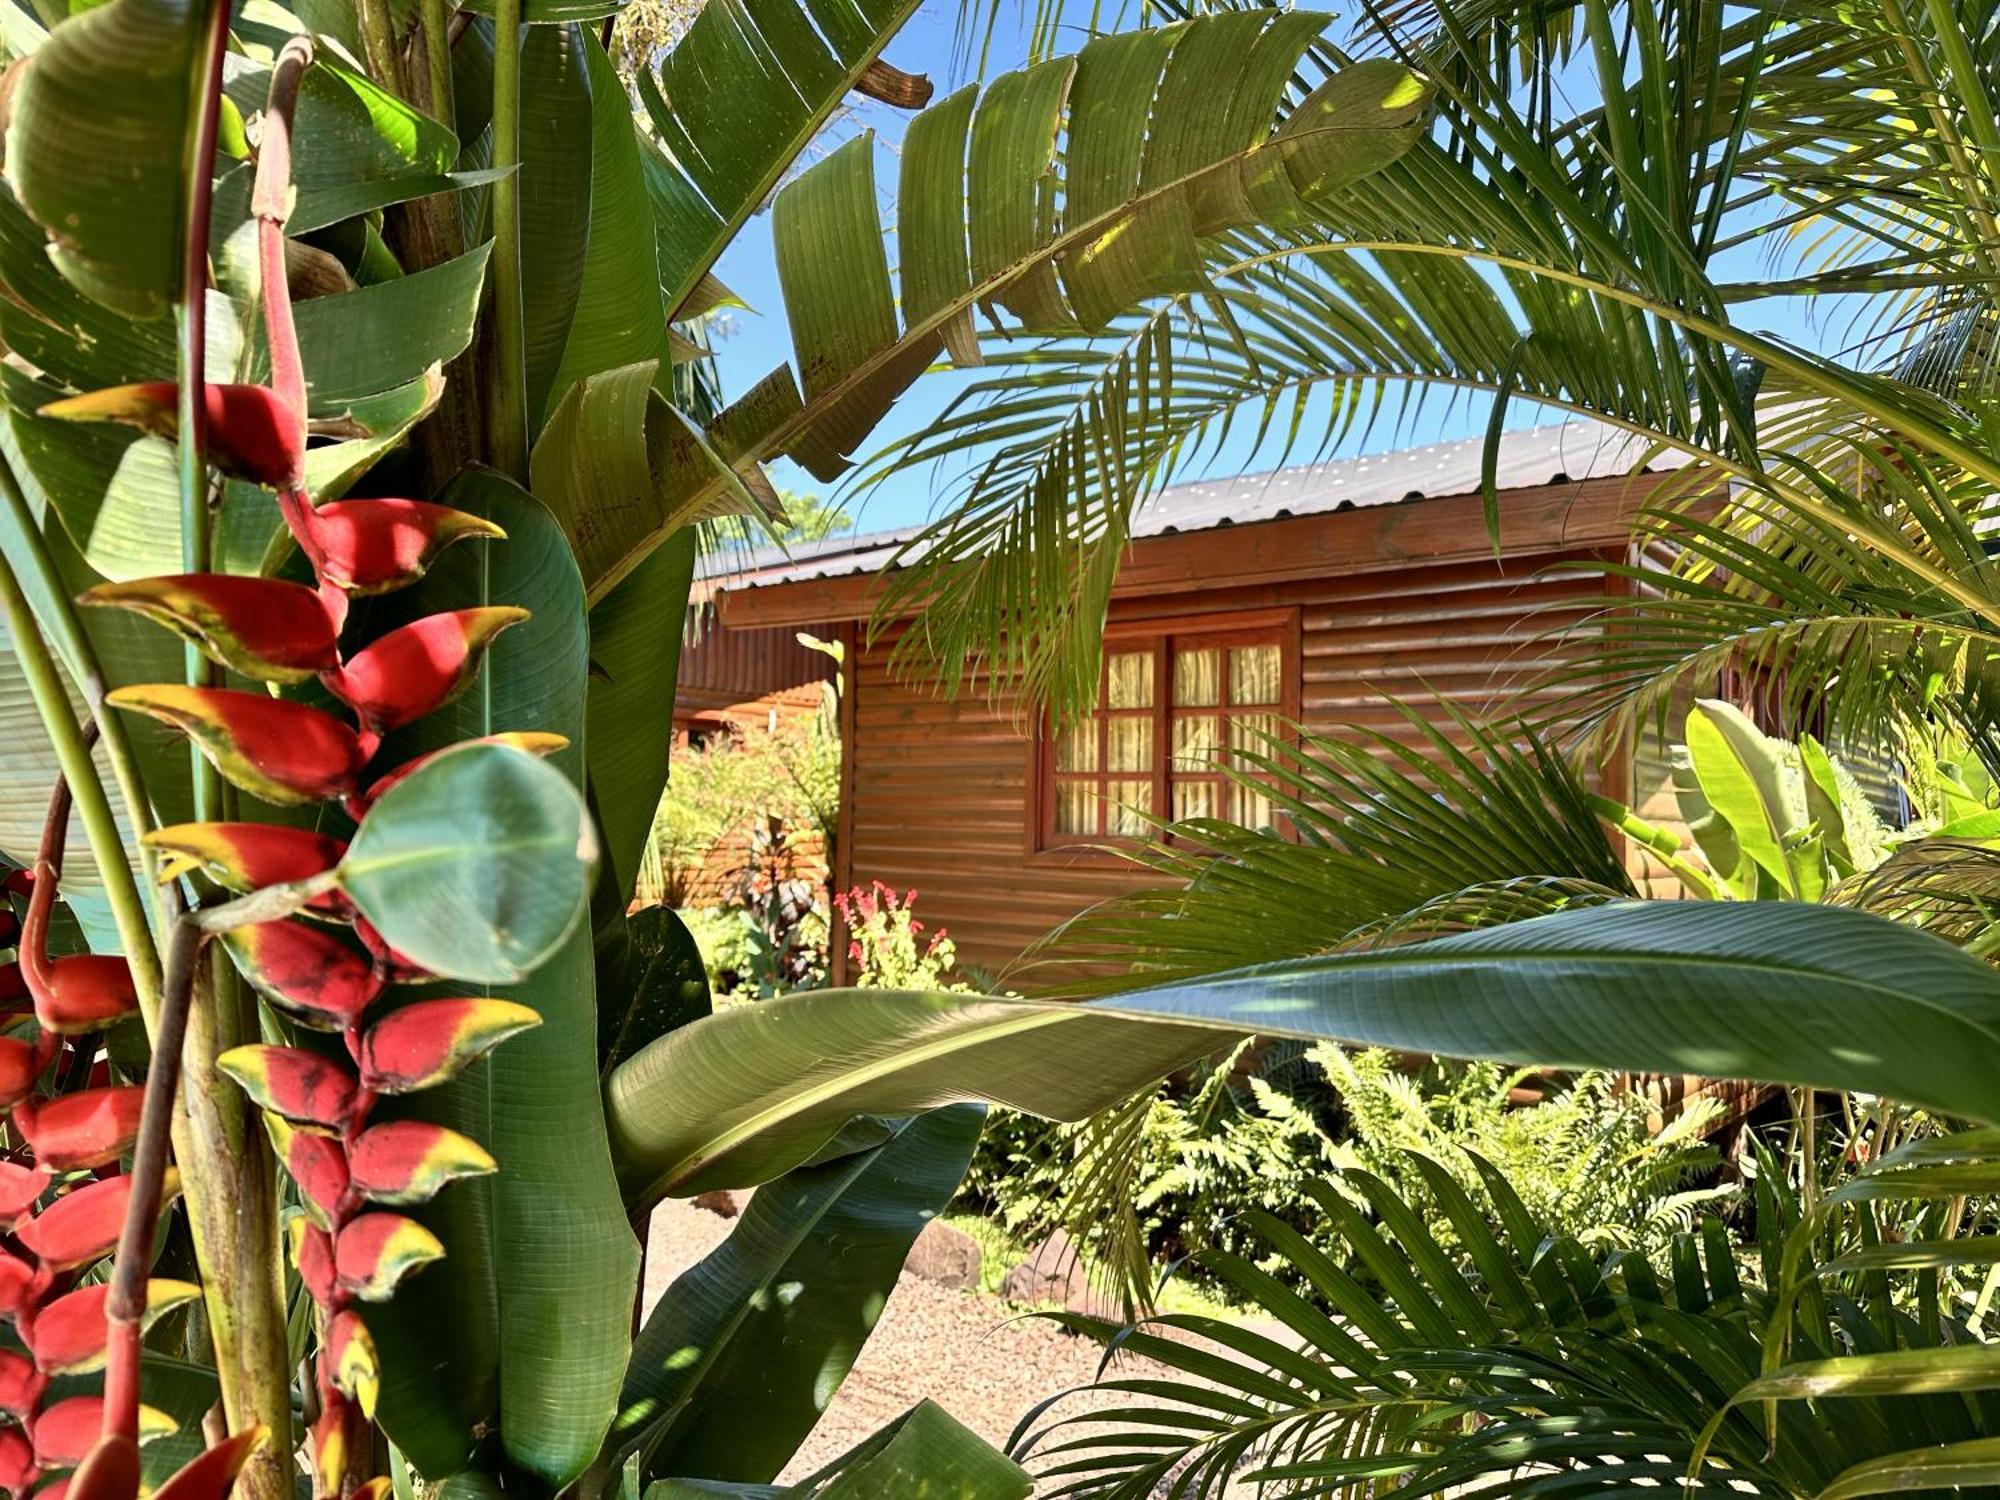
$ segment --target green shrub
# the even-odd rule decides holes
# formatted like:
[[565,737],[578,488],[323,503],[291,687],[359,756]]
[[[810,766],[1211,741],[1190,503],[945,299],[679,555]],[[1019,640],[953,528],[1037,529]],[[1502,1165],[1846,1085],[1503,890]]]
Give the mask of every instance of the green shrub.
[[1714,1112],[1699,1106],[1652,1135],[1644,1101],[1618,1091],[1606,1074],[1579,1074],[1535,1105],[1514,1106],[1512,1091],[1529,1077],[1488,1065],[1437,1061],[1409,1072],[1389,1053],[1281,1044],[1243,1047],[1223,1063],[1085,1125],[1058,1124],[994,1109],[959,1200],[1029,1240],[1060,1224],[1093,1255],[1105,1277],[1137,1300],[1149,1277],[1197,1248],[1214,1247],[1241,1254],[1295,1286],[1306,1284],[1241,1218],[1246,1209],[1260,1208],[1341,1258],[1346,1250],[1323,1233],[1304,1186],[1350,1167],[1372,1171],[1423,1212],[1430,1233],[1449,1246],[1455,1236],[1407,1154],[1415,1151],[1440,1162],[1477,1201],[1491,1206],[1469,1152],[1497,1165],[1536,1216],[1587,1243],[1654,1253],[1732,1190],[1697,1185],[1720,1161],[1701,1137]]

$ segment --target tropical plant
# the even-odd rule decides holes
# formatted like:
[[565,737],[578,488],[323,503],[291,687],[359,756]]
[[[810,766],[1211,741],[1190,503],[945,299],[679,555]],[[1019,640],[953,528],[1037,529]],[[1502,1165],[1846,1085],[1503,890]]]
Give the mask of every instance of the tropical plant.
[[[688,1076],[662,1042],[737,1030],[714,1014],[685,930],[664,910],[625,915],[665,777],[677,652],[701,523],[738,513],[784,522],[759,460],[787,454],[826,476],[942,347],[968,358],[977,303],[1105,319],[1188,278],[1210,236],[1254,221],[1299,219],[1416,140],[1428,90],[1406,67],[1378,59],[1296,92],[1288,79],[1322,24],[1284,17],[1197,25],[1199,90],[1140,32],[956,95],[913,125],[899,197],[902,316],[895,310],[866,139],[850,143],[778,192],[774,225],[798,360],[723,409],[682,325],[721,303],[713,265],[915,5],[712,2],[637,79],[642,125],[599,34],[608,2],[233,7],[224,0],[117,0],[71,13],[5,1],[12,103],[0,206],[0,606],[4,606],[0,851],[27,871],[12,1117],[25,1139],[7,1282],[15,1334],[2,1478],[21,1491],[68,1465],[76,1500],[126,1500],[194,1450],[149,1436],[141,1396],[193,1433],[217,1397],[224,1432],[168,1492],[208,1500],[234,1482],[260,1500],[292,1493],[294,1400],[310,1424],[314,1492],[378,1497],[413,1476],[457,1492],[765,1485],[837,1387],[920,1225],[951,1197],[978,1123],[943,1097],[1008,1091],[1009,1057],[901,1107],[802,1098],[794,1058],[741,1055]],[[699,1175],[761,1184],[753,1224],[676,1286],[634,1340],[640,1250],[629,1225]],[[1020,1471],[921,1407],[823,1486],[886,1495],[961,1468],[981,1494],[1022,1494]],[[169,1248],[199,1279],[206,1378],[141,1344],[170,1140],[186,1215]],[[699,1147],[699,1172],[611,1142],[716,1125],[703,1085],[761,1090],[772,1122]],[[1117,1085],[1190,1056],[1188,1029],[1139,1027]],[[103,1400],[41,1379],[89,1363],[100,1340],[109,1371]],[[108,1282],[75,1286],[115,1219],[119,1247]],[[1103,1085],[1080,1072],[1068,1109],[1096,1108]],[[127,1178],[73,1179],[131,1153]],[[1044,1013],[988,1001],[1032,1031]],[[866,991],[907,1020],[909,996]]]
[[[1167,1375],[1111,1376],[1098,1386],[1130,1398],[1120,1410],[1068,1417],[1057,1397],[1023,1421],[1012,1448],[1034,1464],[1045,1494],[1141,1500],[1163,1483],[1178,1496],[1220,1496],[1247,1482],[1271,1494],[1357,1496],[1394,1492],[1537,1496],[1659,1487],[1673,1493],[1841,1497],[1991,1484],[1989,1395],[1927,1395],[1984,1360],[1983,1307],[1939,1275],[1939,1266],[1985,1264],[1985,1241],[1889,1243],[1875,1233],[1870,1197],[1926,1199],[1933,1233],[1951,1218],[1939,1174],[1949,1161],[1967,1181],[1990,1168],[1978,1145],[1945,1150],[1931,1140],[1861,1173],[1839,1202],[1810,1211],[1770,1176],[1758,1175],[1755,1252],[1747,1267],[1717,1220],[1673,1236],[1661,1271],[1640,1254],[1588,1248],[1530,1209],[1493,1165],[1472,1157],[1489,1209],[1443,1163],[1413,1152],[1399,1174],[1429,1195],[1456,1239],[1444,1240],[1394,1184],[1359,1168],[1310,1189],[1322,1232],[1353,1252],[1351,1269],[1293,1227],[1257,1209],[1247,1214],[1255,1241],[1307,1283],[1303,1296],[1244,1254],[1204,1249],[1197,1258],[1276,1326],[1272,1331],[1171,1314],[1131,1331],[1072,1313],[1063,1322],[1167,1366]],[[1799,1362],[1777,1371],[1774,1358],[1787,1348]],[[1913,1384],[1901,1373],[1919,1367],[1932,1382]]]

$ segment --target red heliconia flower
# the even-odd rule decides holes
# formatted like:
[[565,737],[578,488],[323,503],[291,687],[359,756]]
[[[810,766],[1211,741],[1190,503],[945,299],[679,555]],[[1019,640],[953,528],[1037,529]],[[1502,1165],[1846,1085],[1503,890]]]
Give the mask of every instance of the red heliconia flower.
[[334,1249],[337,1286],[365,1301],[386,1301],[402,1278],[444,1254],[443,1246],[429,1230],[403,1215],[371,1211],[351,1218],[337,1235]]
[[[227,474],[271,488],[288,488],[300,483],[304,458],[304,423],[301,415],[268,386],[209,383],[205,389],[207,458]],[[38,415],[66,420],[116,422],[174,441],[179,433],[179,386],[173,381],[156,381],[99,390],[49,403],[39,409]]]
[[323,582],[350,595],[372,595],[402,588],[421,577],[439,551],[456,541],[473,538],[504,539],[505,531],[487,520],[448,507],[407,499],[355,499],[330,502],[314,507],[299,501],[286,505],[286,517],[304,553]]
[[31,1360],[12,1350],[0,1350],[0,1411],[17,1418],[31,1414],[47,1386],[47,1378],[38,1371]]
[[[59,1271],[85,1266],[110,1254],[116,1246],[131,1198],[131,1177],[121,1174],[88,1183],[56,1199],[14,1232],[16,1238],[50,1270]],[[169,1168],[162,1187],[162,1203],[178,1195],[178,1175]]]
[[[104,1401],[101,1396],[84,1395],[65,1398],[45,1408],[34,1421],[32,1437],[37,1461],[42,1468],[73,1468],[97,1446],[104,1419]],[[141,1443],[172,1434],[178,1426],[167,1414],[142,1405],[139,1409],[139,1439]]]
[[376,801],[395,785],[443,754],[469,744],[496,744],[509,746],[537,756],[548,756],[567,748],[570,742],[566,736],[549,732],[531,731],[508,731],[461,741],[414,758],[383,775],[368,787],[365,796],[369,803]]
[[266,1121],[275,1151],[298,1186],[308,1212],[324,1227],[339,1213],[350,1182],[347,1160],[339,1141],[310,1129],[296,1128],[279,1116],[266,1114]]
[[300,1274],[302,1284],[313,1299],[322,1305],[330,1303],[334,1297],[336,1276],[332,1238],[327,1232],[303,1217],[296,1217],[290,1221],[294,1262]]
[[145,713],[189,734],[226,778],[245,791],[275,804],[309,803],[342,797],[352,792],[370,751],[353,729],[329,713],[298,703],[250,692],[165,684],[120,687],[106,696],[113,706]]
[[256,576],[208,573],[157,577],[99,584],[81,595],[78,602],[129,609],[176,632],[216,661],[245,676],[265,682],[292,683],[337,666],[337,624],[315,590],[287,581]]
[[49,961],[37,985],[32,966],[28,972],[37,1020],[45,1030],[57,1035],[75,1035],[104,1029],[137,1012],[137,996],[129,966],[122,957],[111,955],[78,955]]
[[26,1099],[16,1106],[12,1116],[41,1167],[53,1171],[83,1170],[107,1164],[122,1154],[136,1136],[143,1104],[143,1088],[138,1085],[94,1088],[48,1100]]
[[353,709],[365,728],[382,735],[415,721],[449,701],[473,679],[484,651],[501,631],[530,617],[528,611],[510,606],[493,606],[438,613],[392,630],[353,655],[339,669],[321,674],[327,689]]
[[31,1445],[26,1435],[16,1428],[8,1427],[0,1430],[0,1488],[17,1495],[24,1495],[34,1470],[34,1457]]
[[[160,867],[161,880],[173,879],[197,867],[222,886],[240,893],[309,879],[332,869],[346,852],[344,841],[312,830],[251,822],[205,822],[173,825],[146,833],[143,843],[168,855]],[[339,892],[331,891],[311,902],[306,909],[344,918],[349,907]]]
[[354,1190],[371,1201],[399,1205],[425,1202],[446,1184],[459,1178],[491,1174],[498,1165],[484,1148],[460,1133],[426,1122],[410,1120],[388,1122],[370,1127],[352,1141],[344,1164]]
[[[83,1286],[41,1306],[33,1321],[32,1333],[25,1339],[41,1371],[50,1375],[88,1373],[101,1367],[110,1335],[105,1305],[111,1288],[106,1283]],[[200,1288],[185,1282],[155,1279],[146,1283],[146,1322],[200,1296]]]
[[41,1056],[33,1045],[14,1037],[0,1037],[0,1111],[9,1110],[33,1092],[38,1078],[47,1060]]
[[17,1318],[23,1310],[31,1305],[46,1288],[47,1281],[30,1262],[0,1249],[0,1317]]
[[10,1232],[34,1207],[51,1183],[51,1174],[46,1168],[14,1162],[0,1162],[0,1232]]
[[371,923],[357,914],[353,922],[354,932],[368,952],[382,978],[389,983],[421,982],[433,977],[430,971],[393,949]]
[[540,1015],[530,1007],[513,1002],[487,998],[454,998],[412,1003],[392,1013],[369,1028],[363,1039],[359,1057],[363,1085],[380,1093],[404,1093],[431,1087],[450,1079],[471,1062],[511,1036],[542,1023]]
[[305,1024],[321,1030],[339,1030],[354,1022],[382,991],[384,981],[369,957],[355,950],[335,932],[302,921],[282,920],[247,926],[225,933],[223,941],[241,973],[261,994]]
[[343,1125],[354,1094],[354,1081],[336,1064],[313,1053],[290,1047],[255,1044],[230,1049],[217,1057],[217,1065],[234,1077],[259,1105],[298,1123],[333,1128]]

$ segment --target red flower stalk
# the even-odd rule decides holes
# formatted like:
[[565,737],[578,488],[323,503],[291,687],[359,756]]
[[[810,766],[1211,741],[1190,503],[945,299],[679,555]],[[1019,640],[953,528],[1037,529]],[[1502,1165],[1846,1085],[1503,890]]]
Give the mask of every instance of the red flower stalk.
[[[461,539],[499,539],[501,530],[481,518],[422,501],[375,497],[315,505],[304,487],[307,393],[283,269],[293,107],[312,44],[293,37],[276,61],[250,207],[257,225],[272,386],[212,388],[210,446],[220,466],[278,490],[280,512],[314,573],[313,588],[262,578],[184,575],[100,586],[84,602],[130,609],[171,629],[232,670],[280,687],[316,677],[353,717],[265,693],[167,684],[120,687],[107,700],[185,731],[231,783],[270,803],[337,802],[360,821],[375,796],[428,757],[367,778],[380,738],[435,710],[474,679],[490,641],[528,614],[506,605],[430,614],[349,650],[340,643],[351,597],[384,593],[416,582],[443,548]],[[477,1142],[428,1123],[371,1121],[378,1097],[436,1086],[540,1016],[503,1000],[437,999],[389,1007],[389,985],[430,977],[393,952],[337,892],[326,892],[296,917],[228,929],[222,943],[259,995],[300,1023],[340,1036],[345,1056],[286,1046],[236,1047],[218,1060],[266,1113],[273,1141],[306,1206],[290,1230],[301,1277],[317,1305],[319,1417],[312,1438],[317,1493],[379,1500],[381,1484],[359,1480],[379,1379],[375,1351],[354,1303],[387,1299],[403,1278],[445,1251],[424,1227],[393,1209],[422,1202],[451,1181],[496,1169]],[[77,1473],[84,1500],[131,1500],[136,1487],[137,1365],[142,1204],[162,1180],[171,1075],[168,1015],[182,1023],[199,945],[198,924],[185,920],[174,930],[155,1066],[141,1118],[139,1090],[109,1088],[68,1100],[21,1099],[15,1117],[46,1165],[103,1161],[138,1139],[113,1288],[70,1300],[29,1347],[67,1361],[104,1357],[106,1321],[112,1330],[101,1439]],[[325,875],[346,853],[337,837],[247,822],[165,827],[149,836],[169,880],[196,870],[243,894]],[[132,420],[171,437],[171,385],[58,402],[49,414]],[[102,1243],[118,1199],[110,1191],[74,1206],[54,1225],[92,1250]],[[23,1258],[17,1273],[0,1260],[0,1305],[34,1306],[40,1263]],[[0,1099],[36,1062],[0,1053]],[[542,754],[564,743],[557,735],[495,735]],[[82,1408],[65,1413],[62,1452],[73,1454]],[[0,1484],[14,1458],[0,1449]],[[0,1217],[11,1201],[0,1173]]]

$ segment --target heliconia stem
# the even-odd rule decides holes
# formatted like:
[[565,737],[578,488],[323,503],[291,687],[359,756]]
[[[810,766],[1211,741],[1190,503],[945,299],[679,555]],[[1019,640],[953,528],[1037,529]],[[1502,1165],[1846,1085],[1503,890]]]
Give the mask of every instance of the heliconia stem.
[[280,50],[273,71],[250,206],[257,225],[264,318],[270,359],[272,388],[296,411],[302,449],[307,407],[307,390],[286,277],[284,224],[289,215],[291,194],[291,135],[300,82],[314,55],[310,37],[293,35]]
[[117,1248],[106,1314],[110,1334],[104,1392],[104,1437],[137,1440],[139,1417],[139,1379],[142,1329],[148,1303],[147,1284],[154,1231],[158,1222],[168,1162],[170,1132],[181,1068],[181,1058],[202,940],[200,928],[184,916],[172,930],[166,955],[164,989],[131,1172],[128,1205]]

